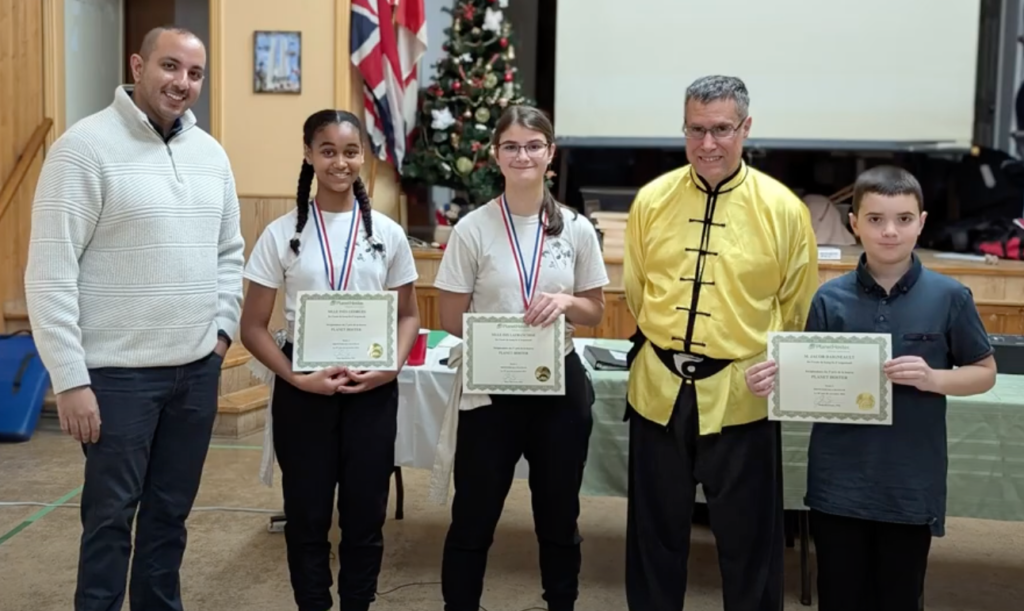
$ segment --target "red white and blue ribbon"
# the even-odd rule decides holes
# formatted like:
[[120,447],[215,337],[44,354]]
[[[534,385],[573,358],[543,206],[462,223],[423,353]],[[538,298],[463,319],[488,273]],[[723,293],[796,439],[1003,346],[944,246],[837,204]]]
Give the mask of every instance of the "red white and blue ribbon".
[[524,310],[528,310],[534,296],[539,279],[544,240],[545,239],[544,228],[547,224],[548,218],[545,210],[542,222],[538,224],[532,259],[526,260],[523,255],[506,197],[502,193],[501,200],[502,215],[510,247],[512,251],[520,281],[520,287],[524,305]]
[[325,272],[331,290],[346,290],[350,281],[352,267],[355,255],[360,219],[359,210],[353,209],[347,239],[345,245],[344,257],[340,269],[336,272],[327,229],[324,220],[321,210],[314,200],[312,207],[314,212],[313,217],[324,265]]

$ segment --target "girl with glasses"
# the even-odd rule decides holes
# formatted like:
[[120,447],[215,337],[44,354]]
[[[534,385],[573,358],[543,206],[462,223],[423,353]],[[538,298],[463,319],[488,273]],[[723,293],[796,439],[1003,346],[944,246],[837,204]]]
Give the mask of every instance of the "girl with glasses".
[[[577,519],[580,511],[579,494],[592,424],[593,390],[579,355],[572,348],[573,325],[596,326],[604,313],[603,287],[609,283],[595,229],[588,220],[559,205],[546,187],[546,173],[555,151],[551,121],[538,109],[514,105],[503,113],[492,136],[492,154],[504,177],[505,189],[500,196],[465,216],[453,229],[434,284],[440,291],[441,327],[461,338],[463,313],[522,314],[527,325],[548,325],[565,315],[565,394],[556,396],[466,395],[447,414],[457,421],[454,445],[442,439],[434,482],[447,492],[449,460],[454,460],[454,493],[451,525],[444,545],[442,585],[446,611],[478,611],[488,553],[520,457],[527,459],[535,525],[539,545],[543,595],[551,611],[572,611],[577,597],[581,555]],[[461,393],[461,375],[456,375],[455,396]]]

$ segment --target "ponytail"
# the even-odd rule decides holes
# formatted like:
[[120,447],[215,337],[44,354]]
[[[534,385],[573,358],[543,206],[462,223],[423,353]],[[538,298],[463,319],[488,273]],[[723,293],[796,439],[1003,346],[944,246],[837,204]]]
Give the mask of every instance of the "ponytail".
[[300,236],[308,220],[309,212],[309,202],[312,184],[315,173],[313,166],[304,160],[303,160],[298,183],[296,203],[297,205],[297,220],[295,234],[290,243],[291,248],[296,255],[299,254],[300,240]]
[[548,222],[545,229],[545,234],[549,236],[559,236],[563,230],[564,222],[560,206],[545,183],[541,210],[539,214],[543,223],[543,216],[546,212],[548,218]]

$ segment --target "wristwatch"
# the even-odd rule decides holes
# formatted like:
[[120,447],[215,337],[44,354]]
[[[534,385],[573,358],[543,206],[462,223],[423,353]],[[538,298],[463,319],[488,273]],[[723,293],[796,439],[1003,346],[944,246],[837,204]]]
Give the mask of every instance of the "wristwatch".
[[222,330],[218,330],[217,334],[218,338],[223,340],[227,344],[227,348],[230,348],[232,344],[232,339],[227,333]]

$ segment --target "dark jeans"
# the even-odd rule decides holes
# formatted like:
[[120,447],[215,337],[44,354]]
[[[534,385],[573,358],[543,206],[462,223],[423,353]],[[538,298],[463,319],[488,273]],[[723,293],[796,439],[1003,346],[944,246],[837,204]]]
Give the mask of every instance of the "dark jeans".
[[574,351],[565,358],[566,395],[534,397],[491,395],[491,405],[459,413],[454,469],[454,493],[451,525],[445,541],[442,568],[442,589],[446,611],[478,611],[481,598],[489,548],[520,458],[524,456],[529,463],[529,480],[535,529],[540,551],[540,568],[544,599],[551,611],[573,610],[578,594],[578,577],[581,566],[580,536],[577,525],[580,508],[579,495],[592,426],[592,387],[578,355]]
[[135,521],[135,538],[129,590],[131,611],[181,611],[179,570],[186,545],[186,522],[197,494],[217,412],[218,385],[223,359],[213,353],[205,358],[184,366],[139,369],[105,368],[90,370],[92,388],[98,401],[102,431],[96,444],[85,444],[85,481],[81,501],[82,533],[75,604],[75,611],[120,611],[125,594],[125,583],[132,551],[132,528]]
[[819,611],[918,611],[923,608],[923,594],[927,562],[932,536],[928,525],[897,524],[837,516],[811,510],[809,520],[817,559]]
[[784,544],[780,429],[778,423],[765,420],[724,428],[720,434],[700,435],[695,385],[683,382],[667,427],[649,421],[630,410],[629,480],[626,543],[626,594],[630,611],[680,611],[684,604],[691,525],[697,483],[701,484],[706,498],[711,529],[716,540],[722,583],[724,611],[781,611],[783,607],[783,564]]
[[[275,454],[282,473],[288,567],[296,605],[300,611],[325,611],[332,608],[329,534],[335,506],[338,510],[340,531],[338,589],[341,611],[366,611],[374,600],[383,557],[383,529],[386,519],[391,476],[394,470],[397,429],[398,385],[396,380],[359,394],[318,395],[304,392],[280,379],[275,380],[273,404],[273,426]],[[286,344],[285,353],[290,356],[291,346]]]

